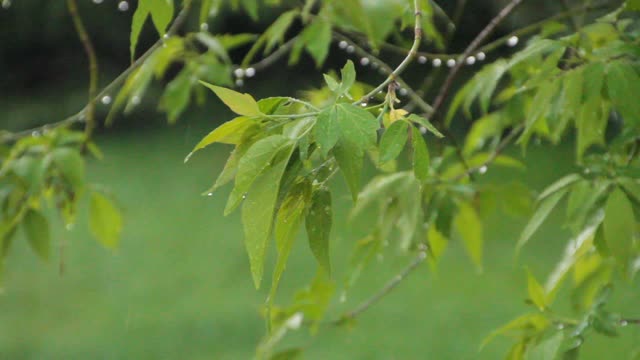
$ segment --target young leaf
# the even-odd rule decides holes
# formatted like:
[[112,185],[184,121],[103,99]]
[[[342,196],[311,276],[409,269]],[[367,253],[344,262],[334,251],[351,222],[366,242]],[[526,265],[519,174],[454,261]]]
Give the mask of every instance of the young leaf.
[[338,140],[340,135],[340,131],[338,123],[338,108],[335,106],[322,110],[318,115],[315,127],[314,128],[314,135],[317,143],[322,154],[326,158],[330,150],[334,147]]
[[200,81],[200,83],[213,91],[231,110],[237,114],[251,117],[256,116],[262,116],[263,114],[260,110],[258,104],[252,96],[248,94],[244,94],[225,88],[206,83],[207,82]]
[[214,143],[239,144],[245,133],[248,129],[257,125],[256,121],[247,117],[241,116],[220,125],[203,138],[185,158],[184,162],[187,162],[195,152],[209,145]]
[[624,61],[614,61],[609,63],[607,70],[607,89],[612,102],[627,123],[635,125],[640,124],[640,102],[637,101],[632,94],[638,94],[640,91],[640,78],[632,65]]
[[77,150],[65,147],[53,149],[50,155],[53,162],[64,178],[74,187],[80,187],[83,185],[84,181],[85,166],[83,158]]
[[97,192],[91,194],[89,214],[89,227],[91,232],[103,246],[109,249],[116,249],[118,245],[123,225],[122,217],[119,210],[109,198]]
[[529,298],[533,303],[540,311],[544,311],[548,305],[547,302],[545,291],[541,284],[537,280],[533,274],[527,269],[528,287],[528,294]]
[[519,251],[529,240],[548,216],[568,190],[567,188],[562,188],[541,201],[536,211],[521,234],[515,249]]
[[380,149],[379,162],[384,163],[394,159],[402,152],[407,140],[408,123],[404,121],[394,121],[389,128],[387,128],[382,137],[380,143]]
[[318,68],[323,64],[328,54],[331,41],[331,23],[318,16],[311,25],[307,26],[301,35],[301,41],[303,41],[307,50],[314,60]]
[[180,115],[185,110],[189,103],[192,84],[192,73],[185,67],[172,81],[168,83],[160,101],[160,108],[167,112],[169,121],[171,124],[175,123]]
[[423,181],[428,178],[429,174],[430,159],[428,149],[424,139],[420,131],[416,127],[412,126],[413,167],[415,177],[419,180]]
[[582,179],[581,175],[574,173],[572,173],[561,178],[550,185],[542,191],[538,198],[538,202],[549,196],[576,182]]
[[501,335],[508,334],[515,331],[520,331],[533,330],[540,332],[547,328],[551,323],[544,315],[537,313],[530,314],[526,314],[518,317],[494,331],[482,341],[481,349],[494,339],[496,336]]
[[621,263],[626,267],[626,262],[630,259],[634,240],[634,234],[636,225],[633,210],[631,203],[625,194],[620,188],[615,188],[610,194],[607,200],[605,208],[605,216],[603,224],[605,239],[608,247]]
[[436,223],[430,225],[427,231],[427,235],[429,254],[427,258],[428,261],[433,272],[436,270],[440,259],[442,256],[448,245],[448,240],[436,227]]
[[357,145],[350,141],[343,141],[334,148],[334,155],[336,159],[351,192],[353,201],[356,201],[360,187],[361,171],[362,171],[364,156],[364,151],[360,149]]
[[415,114],[410,114],[408,118],[408,120],[413,122],[425,128],[430,132],[441,139],[445,136],[439,131],[435,127],[430,121],[425,118]]
[[31,208],[25,215],[23,221],[24,230],[29,244],[34,252],[44,260],[48,260],[50,253],[50,238],[49,225],[46,217],[40,212]]
[[263,276],[265,252],[271,233],[273,218],[281,179],[285,169],[293,150],[293,146],[291,145],[274,160],[274,164],[270,166],[256,179],[251,192],[247,194],[242,209],[241,215],[245,237],[245,244],[249,258],[251,271],[255,287],[259,288]]
[[555,335],[542,341],[527,351],[527,360],[544,360],[557,359],[557,357],[560,352],[564,339],[564,335],[563,331],[557,331]]
[[310,249],[320,266],[329,274],[331,273],[329,250],[329,243],[332,224],[332,203],[330,191],[323,189],[319,189],[314,191],[312,196],[311,205],[305,219],[305,225],[308,237]]
[[474,208],[470,205],[466,203],[460,203],[458,206],[458,212],[453,220],[453,226],[456,232],[461,238],[465,246],[466,251],[478,270],[482,270],[483,244],[483,227],[482,222]]
[[232,212],[242,201],[258,176],[271,166],[271,163],[280,151],[291,144],[290,140],[281,135],[274,135],[255,142],[247,151],[245,155],[239,160],[238,167],[235,179],[235,185],[229,197],[224,213],[226,215]]
[[294,9],[283,13],[274,21],[264,33],[267,39],[267,43],[265,49],[265,53],[269,53],[277,44],[282,43],[285,34],[299,13],[298,9]]
[[323,74],[324,79],[328,87],[331,91],[335,92],[339,89],[340,85],[333,77],[327,74]]
[[135,56],[135,51],[138,39],[143,26],[148,16],[151,15],[152,20],[160,36],[164,35],[169,24],[173,16],[174,9],[173,0],[140,0],[133,17],[130,35],[130,50],[132,60]]
[[363,152],[368,149],[375,146],[377,137],[377,131],[379,127],[379,123],[373,115],[360,107],[345,103],[337,104],[338,112],[338,122],[340,129],[340,138],[344,141],[352,142]]
[[355,66],[351,60],[348,60],[345,64],[341,71],[341,79],[342,81],[339,89],[339,93],[344,93],[348,92],[355,82],[356,76]]

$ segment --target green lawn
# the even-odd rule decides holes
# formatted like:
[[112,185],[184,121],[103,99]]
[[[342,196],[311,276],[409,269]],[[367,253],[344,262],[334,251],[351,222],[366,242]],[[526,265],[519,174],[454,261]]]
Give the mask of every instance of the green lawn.
[[[58,273],[59,255],[49,263],[39,262],[22,241],[17,241],[6,267],[5,293],[0,296],[0,359],[249,359],[265,328],[258,312],[266,291],[254,291],[245,255],[238,216],[222,217],[227,188],[212,197],[200,196],[216,175],[229,148],[206,149],[185,166],[182,158],[208,129],[198,126],[183,125],[171,128],[104,136],[97,139],[107,157],[102,161],[93,161],[89,168],[90,179],[112,188],[124,210],[126,222],[121,247],[115,254],[103,249],[88,235],[84,215],[69,233],[56,222],[54,240],[64,244],[64,275]],[[485,272],[477,275],[457,243],[448,250],[437,277],[425,267],[412,274],[399,288],[362,316],[353,330],[324,328],[314,341],[305,340],[307,359],[498,359],[505,353],[510,340],[499,338],[480,353],[477,345],[491,330],[525,310],[526,287],[523,266],[526,262],[539,277],[547,275],[568,234],[560,229],[560,220],[552,222],[534,238],[518,264],[513,261],[514,240],[524,221],[497,214],[486,233]],[[334,300],[331,311],[334,315],[352,307],[380,287],[411,259],[394,257],[390,254],[372,265],[344,303]],[[348,227],[344,220],[349,201],[340,177],[335,182],[338,211],[332,246],[338,280],[344,272],[349,247],[368,226],[362,222]],[[537,186],[566,172],[572,149],[566,146],[544,156],[537,148],[529,152],[530,171],[519,176]],[[619,339],[588,338],[584,359],[623,359],[640,333],[629,327]],[[316,268],[302,237],[285,274],[280,300],[286,300],[292,289],[309,280]],[[616,301],[632,313],[638,298],[618,296]],[[502,175],[491,169],[486,177]]]

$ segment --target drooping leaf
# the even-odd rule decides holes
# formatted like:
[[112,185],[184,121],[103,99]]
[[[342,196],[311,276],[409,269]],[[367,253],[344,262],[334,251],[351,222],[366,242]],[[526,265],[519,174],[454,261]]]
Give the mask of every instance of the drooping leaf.
[[180,115],[181,115],[188,105],[190,100],[191,88],[193,84],[192,78],[192,74],[186,67],[171,81],[167,85],[160,101],[161,107],[168,115],[169,123],[175,123]]
[[462,240],[468,255],[478,270],[482,270],[483,244],[483,225],[475,209],[470,205],[466,203],[460,203],[458,206],[458,212],[453,220],[453,227]]
[[342,173],[346,181],[352,195],[352,200],[356,201],[360,187],[360,182],[364,156],[364,151],[352,142],[348,141],[344,141],[334,148],[333,152]]
[[331,29],[332,27],[330,22],[319,17],[313,21],[311,25],[307,26],[300,36],[300,41],[302,41],[306,49],[314,60],[318,68],[323,64],[328,54],[331,41]]
[[78,188],[82,186],[84,182],[85,166],[83,158],[77,150],[65,147],[53,149],[50,155],[52,161],[65,179],[72,186]]
[[582,179],[581,175],[574,173],[565,176],[556,181],[543,190],[538,197],[538,202],[549,196],[576,182]]
[[349,59],[345,64],[341,70],[341,83],[339,89],[339,93],[344,93],[348,92],[355,82],[356,78],[356,73],[354,63]]
[[605,216],[603,224],[604,233],[607,245],[617,259],[625,266],[627,261],[632,257],[631,251],[634,241],[634,236],[636,225],[632,205],[628,198],[620,188],[617,188],[610,193],[605,206]]
[[540,342],[527,351],[527,360],[545,360],[556,359],[560,352],[564,339],[564,335],[563,331],[557,331],[556,334]]
[[417,179],[423,181],[429,177],[430,158],[427,146],[421,133],[417,128],[412,126],[412,136],[413,158],[412,156],[414,174]]
[[190,153],[186,156],[184,161],[187,162],[195,152],[211,144],[215,143],[238,144],[243,137],[246,131],[252,127],[256,127],[257,123],[253,119],[243,116],[241,116],[222,124],[212,131],[199,142]]
[[159,35],[163,36],[173,16],[174,9],[173,0],[140,0],[133,17],[130,38],[130,50],[132,60],[135,56],[135,51],[140,33],[145,22],[150,14],[154,25]]
[[338,123],[338,108],[334,106],[323,110],[319,113],[314,130],[315,139],[323,156],[326,157],[328,154],[338,141],[340,135],[340,131]]
[[420,125],[436,136],[440,138],[443,138],[444,136],[430,121],[425,118],[415,114],[410,114],[408,118],[408,120]]
[[525,227],[519,238],[516,248],[518,252],[529,240],[548,216],[562,198],[567,192],[568,188],[561,188],[541,201],[538,206],[536,211]]
[[29,209],[24,216],[23,221],[24,230],[29,244],[33,251],[40,257],[45,260],[48,260],[50,253],[51,242],[49,228],[48,220],[41,212],[34,209]]
[[427,231],[427,235],[429,255],[427,259],[433,271],[436,271],[439,261],[442,256],[448,245],[448,239],[436,228],[435,224],[431,224]]
[[245,237],[245,244],[249,257],[251,271],[255,287],[259,288],[263,276],[265,256],[265,253],[271,233],[273,218],[281,179],[285,169],[293,150],[293,146],[289,145],[288,149],[282,149],[279,155],[273,160],[273,164],[267,167],[255,180],[250,193],[246,194],[246,198],[243,205],[241,215]]
[[92,233],[103,246],[112,250],[117,248],[120,240],[120,236],[123,226],[122,216],[119,210],[109,198],[97,192],[91,194],[89,214],[89,228]]
[[577,143],[576,147],[578,160],[581,161],[584,153],[591,145],[605,145],[605,139],[604,141],[609,112],[607,108],[603,110],[600,103],[596,101],[588,101],[582,105],[581,108],[576,119],[577,137]]
[[540,313],[532,313],[530,314],[526,314],[518,317],[494,331],[482,341],[480,348],[482,348],[494,339],[497,335],[507,335],[514,332],[522,332],[531,331],[540,332],[547,328],[552,323]]
[[620,112],[626,123],[636,126],[640,123],[640,103],[630,94],[637,94],[640,90],[640,78],[632,65],[624,61],[613,61],[608,64],[606,71],[607,73],[606,84],[609,96],[617,111]]
[[408,123],[404,121],[394,121],[389,128],[387,128],[382,137],[380,143],[380,149],[379,162],[384,163],[394,159],[401,153],[406,143],[408,134]]
[[310,209],[306,216],[305,224],[310,248],[319,265],[329,274],[331,273],[329,250],[329,244],[332,225],[332,203],[330,191],[323,189],[319,189],[313,192]]
[[258,104],[252,96],[248,94],[243,94],[229,89],[206,83],[207,82],[200,81],[200,83],[210,89],[234,112],[239,115],[249,116],[250,117],[263,115],[259,108]]
[[265,48],[265,53],[269,53],[277,44],[282,44],[284,36],[291,25],[295,19],[299,14],[298,10],[294,9],[283,13],[273,22],[265,32],[267,40]]
[[541,284],[537,280],[533,274],[527,269],[528,287],[528,294],[529,298],[533,303],[540,311],[544,311],[548,305],[545,291]]

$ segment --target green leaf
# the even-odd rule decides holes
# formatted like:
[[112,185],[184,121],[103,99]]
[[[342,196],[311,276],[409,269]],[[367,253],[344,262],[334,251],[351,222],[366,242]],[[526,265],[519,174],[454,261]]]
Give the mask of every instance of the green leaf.
[[349,188],[351,192],[354,202],[356,201],[360,187],[360,182],[364,156],[364,151],[352,142],[348,141],[345,141],[336,146],[333,151],[336,159]]
[[473,207],[466,203],[460,203],[458,206],[458,212],[453,220],[453,226],[456,232],[461,238],[465,247],[466,252],[473,262],[479,271],[482,269],[483,246],[483,225],[478,215]]
[[407,141],[408,129],[409,124],[404,121],[400,120],[394,122],[387,128],[382,137],[380,143],[380,149],[379,162],[384,163],[393,160],[399,156],[403,149]]
[[610,193],[605,206],[605,216],[603,224],[605,239],[608,247],[620,262],[626,267],[628,261],[632,256],[631,252],[633,247],[634,239],[634,234],[636,225],[633,210],[631,203],[625,194],[620,188],[617,188]]
[[430,121],[425,118],[415,114],[411,114],[408,116],[408,120],[420,125],[436,136],[440,138],[444,138],[444,135],[439,131],[435,127]]
[[133,16],[130,37],[130,50],[132,60],[135,56],[135,51],[139,36],[143,26],[148,16],[151,15],[152,20],[160,36],[164,35],[169,24],[173,16],[174,9],[173,0],[140,0]]
[[289,148],[279,154],[273,162],[254,182],[251,193],[248,193],[244,202],[241,215],[245,237],[245,244],[249,258],[251,271],[256,289],[260,287],[264,269],[265,253],[271,233],[273,218],[281,179],[285,169],[293,150],[293,146],[289,144]]
[[337,104],[338,112],[338,121],[340,129],[340,137],[342,142],[350,142],[357,146],[360,150],[364,151],[375,146],[377,137],[377,131],[379,127],[378,121],[372,114],[358,106],[345,103]]
[[563,331],[557,331],[553,336],[546,339],[540,342],[533,347],[527,351],[527,360],[551,360],[556,359],[561,349],[564,339],[564,335]]
[[255,142],[247,151],[245,155],[239,160],[238,167],[235,179],[235,185],[229,197],[229,198],[223,214],[227,215],[232,212],[242,201],[246,197],[249,190],[260,174],[272,166],[272,161],[283,148],[292,146],[290,140],[281,135],[274,135]]
[[590,64],[585,67],[583,72],[584,80],[584,85],[583,89],[584,93],[583,100],[586,101],[593,101],[591,100],[599,101],[602,97],[602,91],[605,80],[605,65],[601,62],[595,62]]
[[583,93],[584,74],[581,67],[570,71],[564,76],[562,95],[561,113],[557,123],[554,129],[552,137],[559,140],[567,127],[570,120],[575,118],[578,115],[582,101]]
[[398,192],[404,192],[409,186],[409,184],[415,180],[411,174],[407,172],[397,172],[378,176],[377,176],[371,180],[359,194],[356,204],[352,210],[350,216],[354,217],[358,215],[366,208],[376,201],[383,201]]
[[331,23],[319,17],[313,21],[311,25],[307,26],[301,35],[301,41],[304,41],[305,47],[314,60],[318,68],[323,64],[329,52],[329,48],[331,41]]
[[607,67],[607,78],[606,83],[609,96],[616,109],[620,112],[626,123],[636,125],[640,124],[640,102],[637,101],[632,94],[636,94],[640,93],[640,78],[632,65],[624,61],[615,61],[609,63]]
[[625,177],[621,178],[618,178],[617,181],[622,187],[625,191],[636,203],[640,203],[640,183],[633,179]]
[[324,79],[328,87],[332,92],[336,92],[339,89],[340,85],[333,77],[327,74],[323,74]]
[[544,311],[548,305],[545,291],[541,284],[537,280],[533,274],[527,269],[528,287],[528,294],[529,298],[533,303],[540,311]]
[[94,191],[91,195],[89,213],[89,228],[91,232],[103,246],[109,249],[116,249],[118,246],[123,225],[122,217],[119,210],[108,197]]
[[303,217],[304,210],[309,202],[310,194],[310,184],[305,182],[295,185],[287,195],[283,201],[277,214],[274,231],[278,256],[274,270],[269,298],[269,302],[273,302],[279,283],[281,277],[286,267],[286,264],[301,224]]
[[429,177],[430,165],[430,159],[428,149],[424,139],[421,133],[417,128],[412,126],[413,167],[414,172],[415,176],[418,180],[424,181]]
[[548,216],[568,190],[567,188],[562,188],[547,197],[545,197],[540,203],[536,211],[525,227],[519,238],[518,242],[516,246],[516,250],[519,251],[529,240]]
[[222,171],[211,188],[205,192],[206,195],[211,196],[213,191],[226,184],[235,178],[237,171],[239,160],[245,155],[249,148],[251,144],[249,143],[241,143],[235,147],[228,159]]
[[556,181],[543,190],[538,197],[538,202],[549,196],[576,182],[582,179],[581,175],[574,173],[565,176]]
[[338,141],[340,134],[340,129],[338,123],[338,109],[336,106],[332,106],[321,111],[318,116],[314,130],[314,136],[321,152],[325,158]]
[[608,109],[603,111],[601,103],[594,100],[585,102],[581,107],[579,111],[579,115],[576,120],[577,136],[577,143],[576,147],[577,151],[577,158],[580,162],[583,156],[583,155],[588,148],[593,145],[605,145],[605,133],[609,115]]
[[24,216],[23,221],[24,230],[29,244],[34,252],[44,260],[48,260],[50,253],[51,242],[48,222],[46,217],[40,212],[34,209],[29,209]]
[[319,265],[329,274],[331,273],[329,250],[330,236],[332,225],[332,201],[330,191],[323,189],[319,189],[313,192],[311,201],[311,205],[305,219],[305,225],[308,237],[310,248]]
[[231,110],[237,114],[251,117],[256,116],[263,116],[263,114],[260,110],[258,104],[252,96],[248,94],[244,94],[225,88],[206,83],[207,82],[200,81],[200,83],[213,91]]
[[265,32],[265,34],[267,41],[265,48],[265,52],[268,53],[278,44],[282,44],[286,32],[299,14],[299,10],[295,9],[283,13],[273,22]]
[[252,127],[257,126],[257,122],[250,118],[242,116],[236,118],[221,125],[212,131],[201,140],[185,158],[184,162],[186,163],[195,152],[211,144],[216,143],[239,144],[247,130]]
[[44,180],[46,170],[43,164],[42,159],[27,155],[21,156],[12,163],[12,168],[16,175],[26,182],[30,191],[35,192],[40,188]]
[[433,272],[437,267],[440,259],[444,253],[448,245],[448,239],[437,229],[435,224],[431,224],[427,231],[427,237],[428,243],[429,255],[427,259]]
[[550,324],[550,322],[543,314],[536,313],[522,315],[516,318],[499,328],[495,330],[488,336],[484,339],[480,347],[481,349],[494,339],[496,336],[501,335],[509,334],[513,332],[522,332],[531,331],[540,332],[547,328]]
[[556,80],[543,82],[542,84],[538,89],[535,96],[532,101],[525,123],[525,128],[520,138],[521,142],[526,141],[532,132],[536,130],[536,125],[550,110],[552,101],[559,89],[560,81]]
[[178,117],[181,115],[188,105],[190,100],[191,88],[193,83],[192,78],[192,73],[186,66],[173,80],[168,83],[160,101],[160,108],[167,112],[169,121],[172,124],[176,122]]
[[135,56],[135,52],[139,36],[143,26],[149,14],[149,9],[148,9],[146,1],[143,0],[139,2],[133,17],[132,22],[130,36],[130,52],[131,60],[133,60]]
[[626,3],[626,9],[629,10],[636,11],[640,11],[640,0],[627,0]]
[[78,150],[63,147],[61,148],[57,148],[52,151],[50,155],[53,162],[61,174],[70,185],[76,188],[81,188],[84,182],[85,168],[84,161]]
[[348,92],[355,82],[356,78],[356,73],[354,64],[351,60],[347,60],[347,61],[341,70],[341,77],[342,83],[341,81],[339,93],[344,93]]
[[274,354],[269,357],[269,360],[293,360],[298,359],[302,356],[303,350],[302,348],[291,348],[293,349],[288,349],[280,351]]

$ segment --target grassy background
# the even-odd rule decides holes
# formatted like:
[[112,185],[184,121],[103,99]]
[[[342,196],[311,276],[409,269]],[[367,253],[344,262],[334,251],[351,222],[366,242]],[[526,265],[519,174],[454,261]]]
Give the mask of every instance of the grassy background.
[[[4,295],[0,296],[0,359],[249,359],[265,328],[258,313],[266,292],[253,290],[241,236],[238,214],[225,218],[221,215],[227,189],[211,197],[200,196],[221,168],[228,149],[222,146],[205,150],[185,166],[181,159],[210,126],[182,125],[177,127],[99,137],[106,159],[89,163],[90,180],[111,187],[124,210],[126,223],[121,247],[115,254],[102,249],[88,234],[83,213],[77,227],[67,232],[56,221],[55,240],[66,245],[64,252],[65,274],[58,275],[58,256],[49,263],[39,262],[22,240],[17,242],[8,260]],[[523,301],[527,292],[522,264],[528,264],[539,277],[545,276],[558,256],[568,234],[560,229],[561,221],[553,220],[533,240],[519,263],[513,262],[513,243],[524,221],[496,215],[487,232],[485,272],[477,275],[457,243],[451,245],[436,276],[425,266],[414,273],[395,291],[361,317],[354,329],[324,329],[316,339],[304,340],[308,359],[497,359],[504,354],[510,341],[501,337],[479,353],[478,344],[491,330],[527,309]],[[367,230],[368,223],[346,224],[343,219],[350,203],[341,178],[334,181],[337,210],[332,249],[338,280],[343,273],[349,249],[360,234]],[[352,307],[372,293],[410,260],[392,253],[373,263],[343,304],[336,299],[330,310],[334,315]],[[572,148],[565,146],[544,154],[539,147],[528,153],[530,170],[517,176],[537,186],[568,171]],[[299,240],[283,282],[280,301],[312,277],[315,266],[303,238]],[[639,332],[629,327],[619,339],[588,338],[585,354],[586,359],[625,358]],[[617,300],[623,308],[633,309],[635,298],[618,294]],[[489,180],[505,176],[492,168],[484,177]]]

